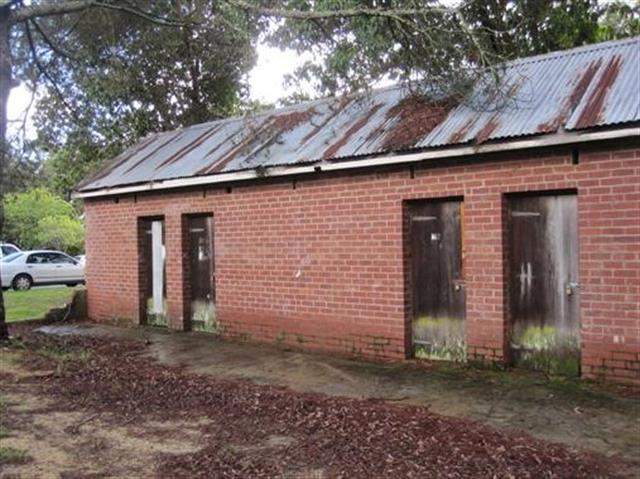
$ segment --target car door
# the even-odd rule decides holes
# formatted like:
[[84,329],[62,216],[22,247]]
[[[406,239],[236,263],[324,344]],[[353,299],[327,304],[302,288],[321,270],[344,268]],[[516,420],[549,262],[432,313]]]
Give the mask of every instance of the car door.
[[52,280],[59,283],[70,282],[77,282],[83,280],[82,269],[74,259],[62,253],[49,253],[51,261],[54,266],[54,272]]
[[31,276],[34,283],[44,283],[51,282],[55,276],[55,265],[52,264],[49,253],[45,252],[39,252],[30,254],[29,254],[25,262],[25,272]]

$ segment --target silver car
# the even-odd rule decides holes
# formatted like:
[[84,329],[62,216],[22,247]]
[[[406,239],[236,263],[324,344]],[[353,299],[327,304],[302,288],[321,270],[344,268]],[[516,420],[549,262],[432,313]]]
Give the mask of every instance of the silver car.
[[0,284],[4,290],[12,287],[16,290],[27,290],[36,285],[49,285],[62,284],[73,286],[85,282],[84,265],[72,257],[59,251],[41,250],[37,251],[24,251],[11,254],[2,258],[0,265]]
[[0,259],[1,259],[5,256],[21,251],[18,247],[12,244],[8,243],[0,243]]

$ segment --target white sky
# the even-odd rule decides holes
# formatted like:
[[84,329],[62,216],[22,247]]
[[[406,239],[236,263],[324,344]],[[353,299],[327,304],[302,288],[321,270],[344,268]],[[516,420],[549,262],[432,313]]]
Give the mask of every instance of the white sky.
[[[258,55],[258,59],[256,65],[249,75],[250,93],[250,99],[257,100],[267,103],[274,103],[279,99],[294,93],[296,89],[291,87],[285,88],[284,83],[285,75],[293,73],[295,69],[303,64],[310,56],[310,54],[300,55],[292,50],[282,50],[264,45],[259,45],[257,49]],[[302,88],[307,94],[313,94],[312,88],[309,85]]]

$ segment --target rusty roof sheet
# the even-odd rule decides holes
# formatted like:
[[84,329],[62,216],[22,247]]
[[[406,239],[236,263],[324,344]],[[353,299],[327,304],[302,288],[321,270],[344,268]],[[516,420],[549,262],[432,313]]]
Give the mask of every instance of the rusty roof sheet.
[[245,117],[225,119],[149,136],[125,151],[98,173],[77,186],[80,191],[273,166],[290,166],[346,158],[363,157],[395,151],[407,151],[473,142],[477,143],[520,136],[552,133],[562,129],[573,130],[640,121],[640,36],[632,39],[605,43],[519,60],[506,64],[502,72],[506,87],[500,96],[488,98],[479,85],[468,101],[455,107],[441,95],[420,95],[401,86],[375,90],[365,95],[325,99]]
[[443,146],[470,142],[479,143],[492,140],[555,132],[560,129],[575,130],[640,121],[640,36],[631,39],[604,43],[523,59],[508,63],[502,73],[506,94],[496,98],[490,98],[478,87],[469,101],[456,107],[441,124],[430,132],[419,145],[423,147]]

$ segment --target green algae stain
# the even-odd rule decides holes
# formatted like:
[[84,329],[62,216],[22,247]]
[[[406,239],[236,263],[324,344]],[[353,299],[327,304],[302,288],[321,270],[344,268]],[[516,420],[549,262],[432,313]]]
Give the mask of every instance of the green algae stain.
[[421,359],[430,359],[454,361],[462,362],[466,360],[466,330],[465,321],[460,319],[444,318],[436,318],[429,316],[421,316],[413,320],[412,326],[414,349],[414,357]]
[[516,366],[542,371],[548,374],[566,376],[580,376],[580,352],[579,339],[575,336],[562,333],[558,328],[551,326],[530,326],[519,333],[515,333],[513,339],[513,359]]

